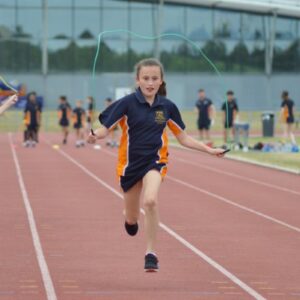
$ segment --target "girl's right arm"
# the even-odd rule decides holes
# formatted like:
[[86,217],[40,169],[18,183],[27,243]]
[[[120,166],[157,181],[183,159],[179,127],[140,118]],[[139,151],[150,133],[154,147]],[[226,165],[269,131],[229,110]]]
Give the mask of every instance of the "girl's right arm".
[[108,135],[109,131],[105,126],[101,126],[101,127],[94,131],[92,131],[90,132],[88,137],[87,140],[88,143],[93,144],[99,139],[103,139],[104,138]]

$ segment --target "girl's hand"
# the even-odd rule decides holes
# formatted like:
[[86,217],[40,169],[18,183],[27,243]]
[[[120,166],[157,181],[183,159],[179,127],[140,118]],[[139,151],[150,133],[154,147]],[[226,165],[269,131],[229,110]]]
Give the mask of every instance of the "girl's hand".
[[89,144],[95,144],[97,140],[96,135],[92,134],[92,132],[90,132],[88,136],[87,141]]
[[11,106],[15,104],[18,100],[18,98],[17,94],[13,94],[15,95],[10,96],[7,101],[8,105]]
[[208,152],[212,155],[214,155],[218,157],[223,157],[225,154],[226,153],[224,149],[220,148],[211,148],[210,152]]

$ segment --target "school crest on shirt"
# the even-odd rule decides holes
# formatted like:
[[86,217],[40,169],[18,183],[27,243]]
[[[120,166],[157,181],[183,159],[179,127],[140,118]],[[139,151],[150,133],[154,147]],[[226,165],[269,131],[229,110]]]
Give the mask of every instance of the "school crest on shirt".
[[155,111],[155,120],[157,124],[164,124],[166,121],[166,119],[164,115],[164,111]]

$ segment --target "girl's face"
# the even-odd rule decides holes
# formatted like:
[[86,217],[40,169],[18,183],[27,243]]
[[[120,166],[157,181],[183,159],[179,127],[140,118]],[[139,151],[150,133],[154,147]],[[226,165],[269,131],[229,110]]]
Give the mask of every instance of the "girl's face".
[[136,83],[140,88],[143,94],[147,100],[153,100],[161,84],[162,84],[161,71],[159,66],[142,66],[136,79]]

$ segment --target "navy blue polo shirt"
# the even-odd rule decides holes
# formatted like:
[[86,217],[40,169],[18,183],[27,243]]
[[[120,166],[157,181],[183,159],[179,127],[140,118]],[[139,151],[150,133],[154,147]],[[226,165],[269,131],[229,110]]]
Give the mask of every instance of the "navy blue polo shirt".
[[166,164],[168,153],[167,146],[168,142],[166,130],[167,125],[176,136],[185,129],[180,113],[176,105],[171,100],[157,94],[151,107],[145,99],[139,88],[136,92],[126,96],[115,102],[107,108],[100,114],[99,119],[100,123],[111,130],[118,122],[122,129],[122,134],[120,142],[118,167],[117,172],[119,176],[131,175],[144,169],[149,165],[154,163],[161,164]]
[[234,111],[238,112],[239,110],[236,100],[231,100],[233,101],[227,101],[227,105],[226,102],[223,103],[221,109],[225,112],[226,120],[225,122],[227,122],[227,118],[230,125],[231,123],[232,125],[234,115]]
[[27,125],[36,126],[38,126],[38,113],[41,113],[41,109],[40,105],[36,102],[34,102],[28,101],[24,110],[26,122],[27,122]]
[[199,114],[198,117],[198,121],[205,123],[209,122],[210,118],[209,117],[209,109],[212,104],[212,102],[210,99],[206,98],[202,99],[199,99],[197,100],[195,105],[198,109]]

